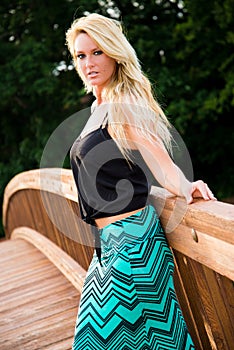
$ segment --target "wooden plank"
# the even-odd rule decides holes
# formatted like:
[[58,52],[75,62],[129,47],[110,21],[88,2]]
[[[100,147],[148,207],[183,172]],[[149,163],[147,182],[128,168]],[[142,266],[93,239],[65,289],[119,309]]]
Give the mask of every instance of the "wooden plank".
[[[183,271],[180,270],[178,266],[176,257],[174,257],[175,265],[174,279],[174,283],[177,294],[178,299],[182,310],[183,310],[183,314],[191,336],[196,346],[196,350],[203,350],[203,348],[201,340],[199,334],[200,331],[198,326],[197,321],[194,316],[189,300],[189,296],[186,290],[186,286],[184,284]],[[187,274],[190,280],[192,276],[189,274]]]
[[[206,267],[196,263],[197,262],[192,262],[191,266],[196,276],[197,286],[197,293],[202,301],[203,309],[203,316],[205,319],[205,324],[208,336],[212,345],[212,349],[223,350],[229,350],[233,349],[233,337],[230,335],[233,334],[233,327],[231,323],[225,310],[225,306],[222,300],[222,296],[220,294],[220,290],[217,286],[217,282],[214,271],[211,270]],[[226,330],[222,329],[224,324],[227,328]]]
[[234,205],[229,204],[217,201],[206,201],[199,199],[195,200],[195,202],[189,205],[187,205],[184,199],[170,195],[169,192],[157,187],[153,187],[151,193],[151,199],[161,216],[164,227],[166,228],[169,220],[173,218],[175,227],[181,224],[191,229],[194,229],[202,232],[231,244],[234,244]]
[[27,227],[19,227],[12,232],[11,239],[22,239],[26,240],[31,243],[45,255],[66,277],[75,287],[80,293],[81,293],[85,276],[87,272],[80,266],[69,256],[53,243],[48,239],[36,231]]
[[5,218],[8,205],[10,198],[15,192],[29,188],[33,189],[46,191],[54,193],[62,196],[71,200],[76,201],[77,199],[77,193],[74,181],[71,175],[71,170],[66,169],[54,168],[50,168],[48,169],[44,169],[27,171],[16,175],[8,184],[5,190],[3,208],[3,218]]
[[173,232],[166,234],[170,245],[176,250],[191,258],[196,261],[200,262],[213,270],[233,280],[234,280],[234,245],[221,240],[203,232],[197,230],[196,232],[198,242],[194,241],[192,234],[191,229],[186,226],[181,224]]
[[[188,307],[191,309],[194,318],[196,322],[196,326],[199,332],[195,332],[193,327],[194,327],[191,319],[189,319],[188,315],[184,313],[185,318],[192,335],[197,350],[214,350],[211,344],[205,325],[204,313],[205,313],[204,307],[201,296],[198,289],[197,279],[201,277],[194,273],[191,264],[192,260],[184,256],[180,253],[174,250],[174,254],[176,261],[183,283],[183,287],[186,293]],[[183,306],[183,299],[181,299],[182,295],[178,294],[179,301]]]
[[[1,287],[0,292],[0,350],[6,350],[12,349],[17,350],[36,350],[45,348],[70,350],[72,343],[79,299],[79,293],[58,269],[39,251],[29,243],[20,239],[16,239],[11,241],[1,242],[0,247],[0,265],[2,266],[1,259],[5,260],[5,255],[11,254],[11,258],[0,272]],[[14,252],[18,258],[15,264]],[[9,265],[9,275],[6,273]]]
[[[234,326],[234,322],[233,324],[234,316],[234,299],[233,294],[234,286],[234,282],[223,276],[216,274],[217,282],[219,284],[220,292],[222,295],[222,301],[221,303],[225,305],[227,313],[228,313],[228,318],[226,318],[230,320],[228,327],[232,327],[233,330]],[[234,329],[232,332],[232,343],[234,340]],[[215,299],[214,302],[216,303]]]
[[54,316],[46,317],[42,320],[23,327],[16,328],[10,332],[3,333],[5,338],[1,337],[0,344],[1,350],[17,349],[22,350],[36,350],[46,348],[48,343],[49,345],[60,342],[69,337],[70,341],[70,344],[72,344],[73,334],[75,321],[75,317],[74,310],[66,311],[66,313],[58,313]]
[[234,349],[234,329],[232,321],[233,319],[229,318],[230,315],[223,300],[227,298],[225,295],[223,299],[223,294],[220,289],[219,282],[219,276],[213,271],[203,266],[204,273],[207,283],[209,287],[210,294],[210,298],[212,301],[212,305],[213,305],[211,317],[212,331],[214,338],[218,340],[216,343],[219,350],[230,350]]
[[62,341],[57,342],[59,343],[47,344],[46,349],[47,350],[71,350],[72,346],[72,343],[70,338],[64,340]]

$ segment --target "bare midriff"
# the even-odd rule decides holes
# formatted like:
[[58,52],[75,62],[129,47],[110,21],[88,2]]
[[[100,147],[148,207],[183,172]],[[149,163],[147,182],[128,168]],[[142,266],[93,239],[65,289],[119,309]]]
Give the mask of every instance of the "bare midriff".
[[142,208],[136,210],[121,214],[108,217],[101,218],[95,219],[95,222],[98,228],[102,228],[117,221],[121,220],[134,214],[144,209],[146,207],[142,207]]

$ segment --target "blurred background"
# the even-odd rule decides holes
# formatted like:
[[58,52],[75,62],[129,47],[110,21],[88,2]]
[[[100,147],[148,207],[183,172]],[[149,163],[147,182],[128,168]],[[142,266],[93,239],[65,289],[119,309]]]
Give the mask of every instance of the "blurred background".
[[[65,33],[74,19],[92,12],[99,13],[123,21],[125,33],[136,50],[143,69],[152,82],[158,99],[171,122],[180,133],[189,151],[193,164],[195,180],[201,178],[207,182],[219,200],[234,202],[233,146],[234,142],[233,124],[234,106],[234,0],[157,0],[153,1],[99,0],[33,0],[2,0],[0,6],[0,197],[2,203],[4,188],[12,177],[22,171],[39,168],[43,150],[50,135],[59,124],[74,113],[90,105],[92,97],[86,96],[81,82],[73,66],[71,57],[65,45]],[[67,161],[63,167],[70,167]]]

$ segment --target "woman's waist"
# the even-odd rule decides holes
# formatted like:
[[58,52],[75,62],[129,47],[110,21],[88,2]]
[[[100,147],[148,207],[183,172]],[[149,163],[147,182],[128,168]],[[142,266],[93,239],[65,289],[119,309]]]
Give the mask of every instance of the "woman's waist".
[[97,227],[100,229],[104,228],[109,225],[122,220],[131,216],[135,214],[136,214],[146,208],[144,207],[146,206],[139,208],[135,210],[130,211],[116,215],[110,216],[105,217],[97,218],[94,220]]

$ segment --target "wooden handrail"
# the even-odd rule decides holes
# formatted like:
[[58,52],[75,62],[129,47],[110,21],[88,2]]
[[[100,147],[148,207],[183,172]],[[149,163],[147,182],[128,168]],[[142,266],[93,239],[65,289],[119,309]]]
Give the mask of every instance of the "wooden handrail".
[[[177,203],[177,208],[183,207],[184,214],[181,220],[172,232],[167,232],[166,234],[171,247],[227,277],[234,280],[234,205],[229,204],[217,201],[210,201],[198,200],[187,207],[183,198],[177,198],[173,196],[167,191],[157,187],[153,187],[151,193],[152,202],[159,210],[162,223],[165,228]],[[77,202],[77,193],[71,170],[56,168],[47,168],[49,169],[32,170],[15,176],[6,187],[5,192],[3,206],[3,224],[6,229],[6,214],[10,198],[18,191],[28,188],[53,193],[76,202]]]
[[182,219],[172,232],[166,233],[170,246],[174,249],[199,262],[224,276],[234,280],[234,205],[229,204],[217,201],[212,201],[196,200],[196,202],[186,207],[185,201],[181,198],[177,198],[167,195],[166,202],[164,191],[158,188],[153,188],[151,193],[154,205],[162,211],[161,220],[164,227],[166,227],[176,204],[186,209],[186,211]]

